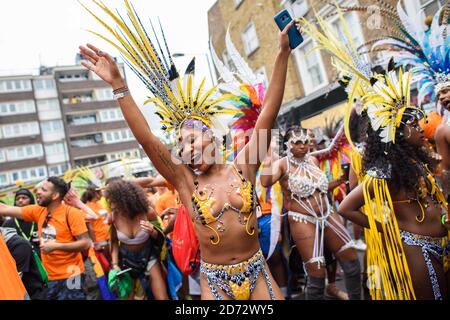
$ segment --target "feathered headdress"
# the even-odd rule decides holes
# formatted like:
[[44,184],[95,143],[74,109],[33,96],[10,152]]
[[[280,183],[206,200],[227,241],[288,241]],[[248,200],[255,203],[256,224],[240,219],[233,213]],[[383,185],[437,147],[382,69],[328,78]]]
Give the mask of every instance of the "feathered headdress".
[[120,51],[124,60],[151,92],[154,97],[149,99],[144,103],[153,102],[158,110],[156,114],[161,118],[162,128],[165,132],[179,130],[187,120],[197,120],[209,128],[213,127],[214,117],[220,114],[233,114],[237,111],[230,109],[228,104],[224,101],[227,97],[218,95],[215,87],[205,91],[205,78],[201,83],[198,89],[194,90],[193,69],[189,67],[183,81],[179,76],[170,52],[161,26],[161,31],[164,47],[162,47],[152,24],[151,25],[156,44],[152,40],[135,10],[128,0],[124,0],[128,21],[123,18],[119,12],[115,13],[106,6],[101,0],[91,0],[114,21],[115,28],[111,27],[88,8],[84,7],[114,37],[110,39],[96,32],[90,31],[103,39]]
[[321,49],[327,51],[332,57],[336,68],[341,71],[347,83],[348,103],[347,114],[345,118],[345,131],[348,139],[351,143],[349,131],[349,120],[354,101],[358,98],[362,99],[363,107],[367,112],[374,132],[380,130],[380,137],[384,143],[395,143],[396,130],[401,126],[403,116],[407,109],[422,111],[411,105],[410,96],[411,72],[404,72],[401,68],[398,73],[394,69],[393,59],[389,62],[388,73],[375,73],[365,55],[359,54],[353,42],[346,22],[340,7],[336,5],[338,13],[344,32],[338,36],[328,21],[318,15],[316,19],[322,31],[319,30],[305,19],[303,21],[305,25],[304,31],[314,39],[319,44],[313,49]]
[[239,53],[231,39],[229,32],[228,30],[225,39],[225,43],[227,51],[236,70],[233,70],[225,65],[218,56],[210,41],[210,48],[212,59],[222,81],[217,87],[226,95],[226,100],[240,111],[235,116],[233,121],[229,126],[230,130],[234,133],[235,142],[228,156],[232,155],[236,156],[238,153],[247,142],[245,138],[250,136],[260,114],[262,109],[265,91],[263,79],[255,74],[244,59]]
[[421,104],[427,96],[434,100],[437,93],[444,88],[450,86],[450,37],[448,37],[450,12],[450,0],[435,14],[430,27],[427,31],[424,25],[421,21],[422,12],[419,12],[417,16],[410,16],[404,10],[400,1],[397,3],[397,13],[402,25],[398,25],[398,32],[386,34],[386,39],[376,41],[372,47],[374,51],[382,46],[389,45],[397,50],[394,54],[398,59],[398,63],[404,66],[413,66],[412,71],[414,75],[412,82],[417,82],[419,91],[419,103]]
[[[417,83],[419,91],[418,100],[419,104],[423,103],[428,96],[433,101],[437,93],[442,89],[450,86],[450,39],[449,35],[450,12],[450,1],[447,0],[445,5],[436,13],[428,30],[426,29],[425,24],[421,23],[423,15],[423,9],[413,16],[406,13],[399,0],[396,8],[381,0],[375,1],[380,5],[378,14],[388,22],[380,25],[381,33],[377,37],[366,42],[359,50],[363,49],[367,46],[371,46],[370,51],[372,52],[388,50],[400,65],[413,67],[411,71],[413,74],[412,83]],[[341,6],[342,11],[367,12],[371,10],[371,6],[356,6]]]

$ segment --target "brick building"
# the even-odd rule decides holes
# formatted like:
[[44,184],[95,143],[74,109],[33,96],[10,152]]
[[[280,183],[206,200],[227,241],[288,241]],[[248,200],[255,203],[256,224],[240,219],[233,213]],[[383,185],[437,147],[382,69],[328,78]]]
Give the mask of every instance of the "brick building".
[[[225,35],[228,28],[232,39],[237,48],[255,72],[264,74],[268,80],[272,72],[272,67],[278,47],[278,30],[273,20],[275,14],[285,8],[289,9],[294,17],[304,17],[309,20],[313,20],[315,11],[324,16],[336,11],[334,7],[326,3],[330,1],[311,0],[217,0],[208,12],[209,32],[215,49],[224,62],[230,66],[231,62],[224,44]],[[287,81],[283,105],[277,122],[283,127],[301,121],[303,126],[309,128],[324,126],[326,119],[330,120],[342,117],[346,95],[345,91],[337,84],[337,74],[332,66],[330,56],[323,52],[315,51],[306,55],[314,45],[314,41],[305,35],[305,41],[293,52],[289,64]],[[389,25],[390,21],[376,16],[377,8],[372,6],[371,12],[353,12],[345,13],[345,18],[352,32],[354,42],[359,45],[375,38],[381,32],[377,25]],[[406,11],[414,14],[423,8],[424,12],[422,16],[434,14],[443,4],[444,0],[403,0],[403,5]],[[368,0],[347,0],[338,2],[342,5],[357,4],[364,6],[371,6],[375,2]],[[329,22],[338,30],[340,24],[336,15],[330,15]],[[375,64],[382,59],[381,53],[371,57]],[[384,0],[395,9],[398,0]]]

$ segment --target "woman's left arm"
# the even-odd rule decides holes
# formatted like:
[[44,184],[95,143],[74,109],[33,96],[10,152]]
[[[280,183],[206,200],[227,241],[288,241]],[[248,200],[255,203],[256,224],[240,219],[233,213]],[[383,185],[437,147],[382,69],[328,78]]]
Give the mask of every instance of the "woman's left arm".
[[245,166],[252,168],[251,172],[255,174],[266,155],[271,139],[271,131],[273,128],[282,103],[284,93],[287,74],[287,68],[291,50],[289,45],[288,30],[295,25],[292,21],[280,34],[280,47],[275,61],[274,68],[261,113],[258,118],[253,132],[249,142],[238,155],[235,162],[239,165],[245,164]]

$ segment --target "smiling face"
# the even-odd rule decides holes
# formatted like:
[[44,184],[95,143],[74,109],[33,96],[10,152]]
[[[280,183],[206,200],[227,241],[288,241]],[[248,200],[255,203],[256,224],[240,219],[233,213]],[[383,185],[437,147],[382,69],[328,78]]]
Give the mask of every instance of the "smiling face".
[[445,89],[440,90],[437,96],[437,100],[438,102],[445,110],[450,111],[450,87],[443,88]]
[[216,156],[220,154],[217,149],[217,145],[214,141],[212,131],[207,131],[205,132],[195,127],[187,126],[183,126],[180,131],[179,146],[181,153],[180,155],[184,164],[188,164],[193,169],[201,172],[205,172],[210,168],[212,164],[216,163]]

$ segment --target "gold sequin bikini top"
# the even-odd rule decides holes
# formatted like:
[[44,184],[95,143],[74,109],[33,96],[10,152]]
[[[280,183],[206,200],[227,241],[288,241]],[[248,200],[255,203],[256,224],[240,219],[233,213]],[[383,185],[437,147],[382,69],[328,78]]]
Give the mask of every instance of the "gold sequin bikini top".
[[[214,214],[213,206],[216,200],[212,195],[212,192],[208,194],[204,191],[198,191],[198,181],[196,176],[194,183],[195,189],[192,198],[193,205],[197,220],[204,226],[212,230],[217,236],[210,236],[211,243],[215,245],[220,242],[220,237],[217,231],[224,232],[225,228],[223,222],[220,220],[222,216],[226,211],[231,210],[237,213],[240,223],[246,226],[246,231],[249,235],[253,235],[255,231],[253,227],[248,226],[251,216],[255,210],[255,204],[258,204],[254,187],[251,182],[246,180],[242,175],[242,171],[237,169],[233,163],[233,168],[241,180],[241,184],[236,193],[240,195],[243,201],[243,205],[241,210],[226,202],[218,214]],[[216,229],[210,225],[216,222],[218,223]]]

